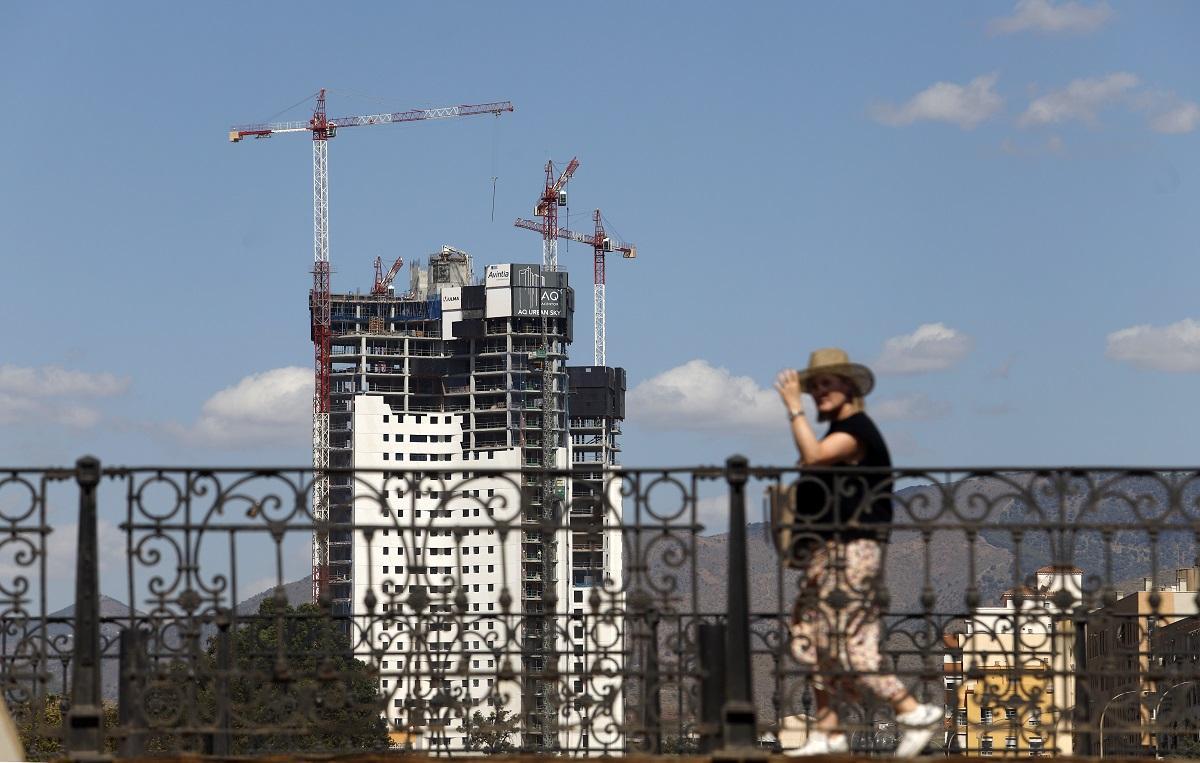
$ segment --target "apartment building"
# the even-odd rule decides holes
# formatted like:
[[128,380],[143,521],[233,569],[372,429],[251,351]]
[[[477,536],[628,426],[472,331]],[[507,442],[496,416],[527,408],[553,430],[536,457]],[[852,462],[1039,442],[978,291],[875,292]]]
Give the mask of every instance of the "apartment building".
[[[1091,689],[1088,699],[1093,717],[1104,716],[1107,724],[1105,731],[1106,754],[1148,754],[1158,743],[1152,727],[1162,702],[1170,709],[1170,703],[1182,701],[1189,695],[1188,676],[1200,677],[1193,653],[1188,652],[1189,621],[1194,623],[1198,613],[1197,601],[1200,588],[1200,567],[1177,569],[1172,582],[1156,586],[1154,579],[1144,578],[1141,591],[1118,592],[1113,601],[1090,612],[1087,623],[1086,669]],[[1098,753],[1098,734],[1094,745]]]
[[1074,567],[1046,566],[1036,572],[1033,586],[1021,586],[1004,593],[1000,606],[977,608],[967,620],[965,631],[954,636],[956,642],[946,658],[948,700],[953,697],[954,743],[963,753],[987,756],[1034,757],[1049,754],[1070,755],[1073,749],[1071,714],[1075,704],[1075,633],[1070,611],[1082,592],[1082,570]]

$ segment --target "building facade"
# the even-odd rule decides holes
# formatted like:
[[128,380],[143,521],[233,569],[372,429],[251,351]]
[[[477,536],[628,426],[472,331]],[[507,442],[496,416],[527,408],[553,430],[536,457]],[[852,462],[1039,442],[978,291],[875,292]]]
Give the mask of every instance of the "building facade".
[[[1187,653],[1187,638],[1178,638],[1188,630],[1187,619],[1196,618],[1200,568],[1184,568],[1176,571],[1173,582],[1158,586],[1149,578],[1143,580],[1143,590],[1122,594],[1117,591],[1113,601],[1088,613],[1086,670],[1092,687],[1089,698],[1093,717],[1103,717],[1105,725],[1103,733],[1106,754],[1142,755],[1150,753],[1163,739],[1154,733],[1157,717],[1163,708],[1171,710],[1187,697],[1192,682],[1184,680],[1193,673],[1194,653]],[[1093,751],[1099,752],[1099,733]],[[1179,739],[1170,742],[1177,747]]]
[[[591,613],[620,611],[621,568],[620,493],[612,493],[604,473],[617,464],[619,421],[623,416],[624,372],[616,368],[584,372],[580,378],[603,378],[621,400],[596,411],[590,392],[575,394],[566,352],[573,339],[573,295],[565,272],[544,272],[539,265],[490,265],[478,280],[469,254],[448,248],[413,266],[408,294],[332,294],[331,467],[354,467],[356,476],[331,479],[330,590],[334,612],[352,618],[357,654],[377,662],[390,725],[418,748],[450,750],[471,749],[474,715],[495,722],[513,719],[512,745],[530,751],[568,748],[609,754],[623,750],[620,668],[625,662],[621,622]],[[566,475],[579,458],[588,468]]]
[[1075,705],[1076,642],[1074,625],[1070,615],[1072,606],[1081,599],[1082,571],[1077,568],[1048,566],[1037,570],[1033,587],[1022,586],[1004,593],[1000,607],[978,607],[967,620],[965,632],[955,635],[956,644],[946,652],[947,697],[957,699],[953,709],[955,732],[952,746],[969,755],[1020,757],[1071,754],[1074,748],[1071,714]]

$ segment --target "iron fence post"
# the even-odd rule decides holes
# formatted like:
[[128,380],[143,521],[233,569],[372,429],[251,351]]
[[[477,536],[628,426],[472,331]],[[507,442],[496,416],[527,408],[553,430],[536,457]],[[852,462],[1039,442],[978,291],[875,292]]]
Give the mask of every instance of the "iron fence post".
[[647,723],[651,731],[648,737],[649,748],[647,752],[652,755],[662,755],[662,714],[660,668],[658,651],[659,645],[659,617],[656,610],[651,609],[646,612],[647,621],[648,643],[646,662],[645,682],[647,687]]
[[70,706],[66,720],[65,746],[68,757],[73,760],[95,760],[103,758],[104,735],[101,699],[97,509],[96,495],[101,469],[99,459],[85,455],[76,462],[75,476],[79,489],[79,505],[74,613],[74,653]]
[[735,455],[726,460],[726,478],[730,493],[728,561],[727,632],[725,655],[726,699],[722,712],[723,728],[723,744],[726,749],[755,747],[756,742],[756,712],[753,702],[751,677],[748,566],[746,539],[746,519],[745,492],[749,468],[748,461],[744,456]]
[[145,739],[146,725],[144,709],[144,687],[148,664],[145,641],[146,634],[139,626],[121,630],[119,641],[119,672],[118,703],[119,721],[124,732],[119,755],[123,757],[139,757],[145,753]]
[[1075,665],[1074,675],[1070,678],[1074,683],[1074,705],[1073,716],[1075,736],[1072,747],[1072,754],[1078,757],[1091,756],[1094,742],[1091,727],[1091,709],[1090,705],[1091,683],[1087,663],[1087,622],[1088,612],[1082,604],[1077,606],[1073,614]]
[[718,748],[722,735],[722,705],[725,695],[725,676],[720,667],[725,655],[725,629],[722,623],[703,623],[698,626],[698,656],[701,675],[700,704],[699,753],[710,754]]
[[231,712],[229,692],[230,688],[230,676],[233,670],[232,647],[232,636],[230,632],[230,624],[222,619],[216,639],[217,656],[216,697],[216,714],[215,723],[216,729],[212,739],[212,754],[219,756],[229,755],[231,751]]

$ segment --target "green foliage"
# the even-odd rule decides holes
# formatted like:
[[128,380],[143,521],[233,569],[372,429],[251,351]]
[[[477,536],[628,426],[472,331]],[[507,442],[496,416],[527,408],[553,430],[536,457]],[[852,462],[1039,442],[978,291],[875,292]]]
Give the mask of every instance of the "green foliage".
[[503,709],[499,709],[486,717],[480,712],[476,711],[472,716],[469,724],[464,724],[461,729],[466,735],[466,749],[493,754],[515,751],[515,747],[511,740],[518,727],[518,717]]
[[662,737],[661,746],[661,752],[665,755],[699,755],[699,737],[688,735],[666,735]]
[[[41,701],[32,701],[12,704],[9,709],[29,761],[40,761],[58,759],[64,755],[63,735],[66,730],[64,711],[65,703],[60,694],[46,694]],[[102,708],[105,728],[116,726],[118,714],[116,703],[104,702]],[[116,753],[116,739],[108,738],[105,747],[107,753]]]
[[148,690],[144,704],[151,731],[147,746],[149,751],[191,750],[209,752],[209,729],[220,726],[218,699],[226,696],[232,753],[346,751],[384,750],[390,745],[376,678],[369,667],[353,658],[348,636],[313,603],[293,607],[268,596],[260,606],[257,616],[241,624],[227,637],[234,669],[222,672],[219,667],[220,637],[214,638],[192,663],[176,662],[160,673]]

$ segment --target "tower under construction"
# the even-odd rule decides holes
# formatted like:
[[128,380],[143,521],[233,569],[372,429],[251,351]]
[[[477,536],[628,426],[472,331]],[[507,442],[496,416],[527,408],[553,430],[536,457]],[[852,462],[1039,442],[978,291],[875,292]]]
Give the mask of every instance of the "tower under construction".
[[[409,292],[330,295],[330,466],[376,471],[330,480],[329,592],[334,612],[362,625],[358,649],[380,659],[380,687],[388,698],[389,724],[422,749],[465,750],[466,734],[429,720],[438,692],[453,688],[459,700],[487,715],[504,710],[519,718],[519,747],[542,752],[562,747],[611,754],[621,750],[619,685],[607,686],[603,673],[624,661],[620,621],[593,621],[593,598],[603,596],[605,610],[619,609],[622,583],[619,495],[604,473],[616,464],[625,385],[623,369],[567,366],[567,350],[573,339],[574,294],[566,273],[531,264],[493,264],[477,279],[470,254],[448,247],[410,268]],[[580,698],[608,695],[610,707],[602,714]],[[368,589],[380,597],[383,617],[366,604]],[[355,533],[353,526],[382,525],[382,533]]]

